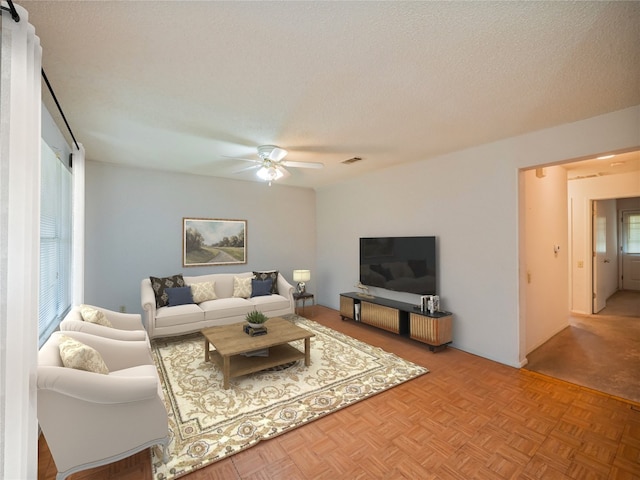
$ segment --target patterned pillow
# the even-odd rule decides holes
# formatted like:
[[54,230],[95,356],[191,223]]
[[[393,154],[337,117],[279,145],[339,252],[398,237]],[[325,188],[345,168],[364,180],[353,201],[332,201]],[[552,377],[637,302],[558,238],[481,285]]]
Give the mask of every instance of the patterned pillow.
[[59,348],[62,361],[64,366],[68,368],[72,368],[102,374],[108,374],[109,371],[100,354],[93,348],[65,335],[60,335]]
[[82,319],[87,322],[96,324],[101,325],[107,327],[114,327],[109,320],[108,320],[103,312],[92,307],[87,305],[82,304],[79,308]]
[[193,297],[193,301],[198,304],[210,300],[214,300],[218,298],[215,292],[215,282],[203,282],[201,283],[195,283],[190,285]]
[[249,298],[251,295],[251,282],[254,277],[234,277],[234,288],[233,297],[240,298]]
[[270,290],[271,294],[278,294],[277,282],[278,274],[277,269],[272,271],[253,272],[256,279],[261,280],[271,280],[272,284]]
[[151,285],[154,291],[156,302],[156,308],[167,306],[169,298],[165,290],[168,288],[184,287],[185,283],[182,274],[179,274],[162,278],[150,276]]

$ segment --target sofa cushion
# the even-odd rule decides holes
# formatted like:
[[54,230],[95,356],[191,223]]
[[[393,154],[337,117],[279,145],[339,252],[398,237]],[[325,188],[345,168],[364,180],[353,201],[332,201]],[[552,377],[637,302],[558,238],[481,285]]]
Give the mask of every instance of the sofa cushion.
[[263,296],[267,295],[271,295],[272,285],[272,281],[269,279],[265,280],[251,279],[251,297]]
[[240,277],[234,276],[234,286],[233,297],[238,298],[249,298],[251,295],[251,281],[253,277]]
[[83,321],[100,325],[107,327],[114,327],[109,320],[108,320],[103,312],[88,305],[82,304],[79,308],[80,314]]
[[246,299],[240,298],[221,298],[219,299],[205,302],[199,305],[204,311],[205,320],[223,319],[225,318],[237,316],[243,316],[255,309],[253,303]]
[[184,287],[185,283],[182,274],[179,274],[168,277],[157,277],[149,276],[151,285],[155,295],[156,303],[156,308],[167,306],[168,304],[168,295],[165,290],[168,288],[180,287]]
[[192,283],[190,286],[192,292],[193,298],[194,303],[201,303],[209,300],[213,300],[217,298],[215,290],[215,282],[210,282]]
[[188,304],[193,304],[194,302],[191,291],[191,288],[188,286],[183,287],[167,288],[166,291],[169,297],[168,306],[176,306]]
[[290,302],[286,297],[279,295],[270,295],[264,296],[254,297],[249,300],[258,310],[264,313],[277,310],[286,309],[290,307]]
[[62,362],[65,367],[77,369],[102,374],[108,374],[109,371],[101,355],[93,348],[65,335],[60,335],[58,345]]
[[168,327],[192,323],[199,322],[204,320],[204,311],[196,304],[188,304],[171,307],[162,307],[156,310],[156,316],[155,327]]
[[270,271],[254,271],[255,278],[259,280],[271,280],[271,287],[270,294],[278,294],[277,280],[278,278],[278,270],[274,270]]

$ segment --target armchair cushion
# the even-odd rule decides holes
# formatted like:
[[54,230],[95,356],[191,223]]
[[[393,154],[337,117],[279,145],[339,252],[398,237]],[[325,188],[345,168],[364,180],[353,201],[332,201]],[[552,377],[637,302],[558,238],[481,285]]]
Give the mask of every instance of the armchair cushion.
[[80,310],[81,316],[84,321],[91,323],[93,323],[107,327],[114,327],[102,311],[87,305],[80,305]]
[[95,373],[108,374],[109,371],[101,355],[93,348],[65,335],[61,335],[58,344],[62,362],[65,367],[77,369]]

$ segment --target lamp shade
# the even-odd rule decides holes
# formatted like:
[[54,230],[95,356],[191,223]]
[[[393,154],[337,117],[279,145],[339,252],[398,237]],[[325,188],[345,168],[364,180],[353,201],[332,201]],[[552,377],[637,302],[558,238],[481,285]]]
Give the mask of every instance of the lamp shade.
[[293,280],[296,282],[306,282],[310,280],[310,270],[294,270],[293,273]]

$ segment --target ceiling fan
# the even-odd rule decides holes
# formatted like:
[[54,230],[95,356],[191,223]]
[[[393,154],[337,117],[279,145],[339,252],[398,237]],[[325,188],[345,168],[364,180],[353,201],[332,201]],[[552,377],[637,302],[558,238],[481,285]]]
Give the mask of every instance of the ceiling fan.
[[259,178],[270,183],[290,174],[285,167],[304,168],[310,168],[319,169],[324,167],[323,163],[315,162],[300,162],[284,160],[288,152],[284,149],[274,145],[263,145],[257,147],[257,152],[259,159],[252,159],[236,157],[230,157],[236,159],[255,163],[256,164],[240,171],[254,169],[258,169],[256,173]]

